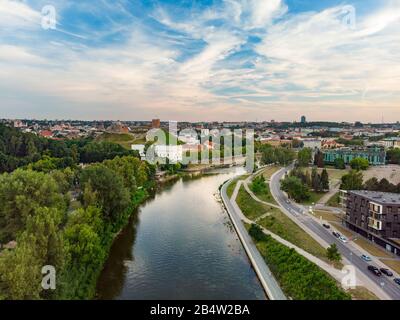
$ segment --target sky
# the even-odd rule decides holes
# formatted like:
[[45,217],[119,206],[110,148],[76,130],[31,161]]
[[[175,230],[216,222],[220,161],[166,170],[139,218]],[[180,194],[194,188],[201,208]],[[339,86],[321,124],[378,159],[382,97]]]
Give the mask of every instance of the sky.
[[178,1],[168,0],[0,0],[0,118],[148,120],[154,118],[181,121],[298,121],[303,114],[310,121],[326,120],[331,121],[393,122],[400,119],[400,0],[182,0]]

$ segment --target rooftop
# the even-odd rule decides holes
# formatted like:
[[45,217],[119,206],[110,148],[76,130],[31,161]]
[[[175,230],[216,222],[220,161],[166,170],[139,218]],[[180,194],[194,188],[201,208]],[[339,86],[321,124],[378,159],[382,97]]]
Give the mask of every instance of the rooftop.
[[351,190],[350,192],[355,194],[369,199],[369,200],[377,203],[387,205],[385,204],[400,205],[400,194],[395,193],[381,192],[374,191],[358,190]]

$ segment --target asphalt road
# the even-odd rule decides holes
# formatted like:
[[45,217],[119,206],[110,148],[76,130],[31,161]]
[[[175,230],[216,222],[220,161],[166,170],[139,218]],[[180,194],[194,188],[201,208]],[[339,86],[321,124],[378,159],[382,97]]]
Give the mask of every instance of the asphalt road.
[[271,179],[271,192],[278,204],[291,213],[294,217],[300,221],[318,236],[330,244],[335,243],[343,257],[344,257],[361,272],[375,283],[383,288],[384,292],[393,300],[400,300],[400,286],[393,282],[393,277],[390,278],[383,275],[380,277],[374,276],[367,268],[369,264],[374,265],[373,262],[368,263],[360,258],[360,253],[347,244],[345,244],[332,235],[332,231],[325,228],[311,217],[303,213],[304,209],[292,202],[288,203],[288,199],[285,194],[280,190],[280,180],[290,168],[290,167],[279,170]]

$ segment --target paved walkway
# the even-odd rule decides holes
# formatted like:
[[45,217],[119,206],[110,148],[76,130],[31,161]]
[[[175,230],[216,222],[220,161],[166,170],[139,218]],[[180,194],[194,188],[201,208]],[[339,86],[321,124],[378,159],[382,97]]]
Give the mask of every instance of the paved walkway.
[[[253,241],[249,235],[241,219],[243,215],[240,210],[235,201],[231,201],[228,197],[226,191],[227,187],[232,181],[232,179],[224,184],[221,189],[221,197],[238,235],[258,277],[269,299],[274,300],[287,300],[286,297],[272,273],[266,264],[264,258],[262,257]],[[237,195],[238,189],[236,188],[233,195],[235,200]]]
[[330,186],[330,190],[325,194],[322,196],[318,202],[318,204],[323,205],[325,205],[331,198],[332,197],[338,192],[339,192],[340,186],[340,181],[337,181],[336,183]]

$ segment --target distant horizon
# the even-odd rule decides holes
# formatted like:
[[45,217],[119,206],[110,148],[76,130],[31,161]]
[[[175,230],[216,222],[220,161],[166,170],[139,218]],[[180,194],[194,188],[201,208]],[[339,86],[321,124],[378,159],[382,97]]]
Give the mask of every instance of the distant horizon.
[[222,123],[281,123],[287,123],[291,124],[296,123],[306,125],[306,124],[323,123],[351,124],[359,122],[364,125],[394,125],[399,124],[400,121],[388,122],[374,122],[352,121],[345,121],[321,120],[307,120],[304,124],[300,121],[296,120],[278,120],[280,119],[262,120],[255,121],[249,120],[234,121],[224,120],[195,121],[183,120],[181,121],[170,119],[150,118],[152,119],[124,119],[126,120],[118,119],[93,119],[65,118],[61,119],[53,118],[2,118],[0,120],[15,121],[42,121],[67,122],[69,121],[80,122],[78,121],[87,122],[147,122],[151,123],[153,119],[159,119],[161,123],[172,121],[176,121],[179,123],[211,123],[215,122]]

